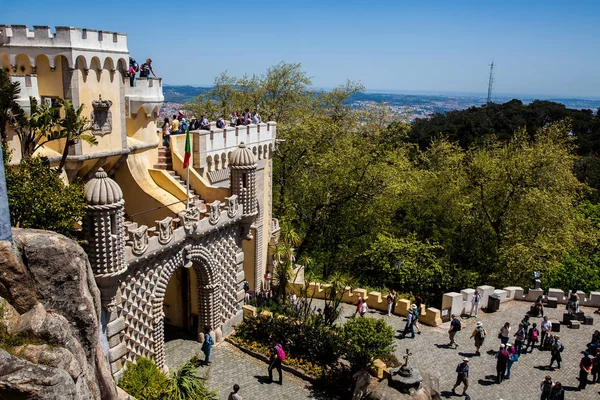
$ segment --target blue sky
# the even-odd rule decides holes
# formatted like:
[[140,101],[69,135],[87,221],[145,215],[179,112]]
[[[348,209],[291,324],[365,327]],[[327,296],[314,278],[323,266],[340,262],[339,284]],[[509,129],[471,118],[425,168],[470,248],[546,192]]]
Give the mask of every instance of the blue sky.
[[4,5],[0,23],[81,27],[128,33],[129,52],[140,62],[147,57],[154,59],[154,68],[167,84],[210,85],[218,74],[226,70],[232,75],[260,73],[280,61],[300,62],[316,87],[330,88],[351,79],[363,83],[368,89],[420,92],[464,92],[487,93],[488,63],[493,59],[497,63],[495,92],[499,93],[600,98],[600,1],[579,0],[575,1],[380,1],[376,0],[314,1],[165,1],[148,0],[131,2],[107,0],[100,2],[63,0],[54,2],[31,0],[23,3],[14,1]]

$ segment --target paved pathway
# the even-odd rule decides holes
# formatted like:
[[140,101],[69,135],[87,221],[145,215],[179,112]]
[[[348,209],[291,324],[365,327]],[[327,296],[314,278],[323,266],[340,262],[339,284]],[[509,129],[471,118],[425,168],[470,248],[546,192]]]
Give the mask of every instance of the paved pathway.
[[[495,359],[493,353],[499,345],[497,334],[502,324],[508,320],[515,327],[529,308],[529,303],[513,301],[501,304],[501,311],[489,314],[480,313],[480,319],[488,332],[480,357],[475,357],[473,341],[469,338],[477,320],[473,318],[463,320],[463,330],[457,334],[458,349],[450,349],[445,346],[449,342],[447,334],[448,322],[439,327],[422,327],[422,334],[413,339],[397,339],[396,354],[400,360],[408,347],[413,354],[411,365],[439,378],[442,398],[455,398],[450,391],[456,378],[455,367],[464,356],[471,358],[470,388],[468,392],[473,400],[520,400],[539,399],[539,384],[546,375],[551,375],[555,381],[560,380],[567,389],[565,399],[572,400],[600,399],[600,384],[589,385],[585,391],[579,392],[574,390],[577,386],[578,367],[582,352],[594,329],[600,329],[600,316],[595,315],[595,326],[581,326],[581,330],[572,330],[563,326],[560,335],[565,348],[561,370],[548,371],[544,367],[549,364],[550,354],[536,349],[533,353],[524,355],[513,366],[511,379],[499,385],[495,384]],[[284,371],[284,386],[260,384],[256,377],[266,375],[266,364],[249,356],[227,343],[222,343],[213,350],[213,365],[208,369],[209,385],[220,392],[221,398],[226,399],[232,385],[237,382],[242,388],[241,393],[245,399],[311,399],[312,394],[310,385]],[[200,350],[199,343],[187,341],[173,341],[166,344],[167,366],[172,367],[181,363]],[[403,329],[405,323],[403,318],[395,316],[389,317],[378,312],[371,312],[368,317],[385,318],[395,330]],[[562,320],[563,305],[556,309],[547,309],[546,313],[553,319]],[[354,306],[343,304],[342,322],[354,312]],[[532,318],[532,322],[540,323],[541,318]],[[588,313],[594,310],[584,309]]]

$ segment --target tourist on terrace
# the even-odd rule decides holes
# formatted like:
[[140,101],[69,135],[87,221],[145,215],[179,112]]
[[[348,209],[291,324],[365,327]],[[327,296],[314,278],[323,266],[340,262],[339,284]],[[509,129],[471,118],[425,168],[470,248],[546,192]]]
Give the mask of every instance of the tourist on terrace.
[[179,128],[179,121],[176,115],[173,115],[171,126],[171,135],[176,135],[180,133]]
[[552,389],[553,385],[552,379],[550,376],[546,376],[544,380],[542,381],[540,385],[541,395],[541,400],[546,400],[548,399]]
[[482,325],[483,325],[481,321],[478,321],[475,326],[475,328],[473,332],[472,333],[471,338],[475,338],[474,339],[476,350],[476,355],[479,356],[481,355],[480,350],[484,342],[487,332],[483,327]]
[[592,382],[596,383],[600,383],[600,352],[598,352],[594,358],[593,360],[592,377]]
[[543,296],[544,295],[539,295],[534,304],[537,312],[537,315],[535,316],[540,316],[544,317],[543,297]]
[[506,349],[504,344],[501,344],[499,350],[496,355],[497,361],[496,369],[497,371],[496,383],[501,383],[504,379],[506,373],[506,369],[508,361],[510,356]]
[[355,388],[353,394],[352,400],[360,400],[366,393],[366,391],[371,381],[371,377],[367,370],[365,366],[361,366],[360,370],[352,376],[356,379]]
[[271,359],[268,369],[269,379],[269,383],[273,382],[272,372],[275,368],[279,375],[279,384],[282,385],[282,375],[281,362],[286,358],[282,345],[274,342],[274,345],[272,350]]
[[543,348],[545,345],[545,338],[552,333],[552,324],[549,320],[548,316],[544,316],[543,320],[541,323],[541,337],[540,348]]
[[550,392],[548,398],[548,400],[564,400],[564,390],[561,383],[557,381]]
[[408,314],[407,319],[406,325],[403,333],[403,337],[405,337],[409,332],[412,334],[412,338],[415,338],[415,334],[414,327],[417,316],[415,313],[416,307],[416,305],[412,304]]
[[475,318],[478,318],[478,309],[480,304],[481,298],[481,296],[478,290],[476,290],[473,295],[472,299],[472,303],[471,310],[469,314],[469,318],[473,316],[473,312],[475,312]]
[[529,329],[527,343],[525,349],[525,353],[529,347],[531,347],[531,351],[532,353],[533,349],[538,342],[539,340],[539,331],[537,327],[537,323],[533,323],[531,328]]
[[260,115],[255,111],[252,115],[251,119],[251,123],[256,125],[260,123]]
[[457,349],[458,345],[455,341],[455,336],[457,332],[461,330],[462,326],[460,321],[456,316],[455,314],[452,314],[451,317],[450,327],[448,331],[450,342],[448,345],[448,347],[454,346]]
[[163,122],[162,131],[163,145],[167,148],[171,147],[170,146],[170,130],[171,128],[168,117],[165,117]]
[[365,315],[369,310],[368,306],[366,301],[363,301],[361,305],[360,314],[361,317],[364,317]]
[[529,331],[530,323],[530,317],[527,313],[522,320],[521,323],[524,327],[527,333]]
[[362,297],[359,296],[355,305],[356,305],[356,307],[354,315],[355,316],[361,312],[363,300]]
[[501,329],[498,337],[501,341],[501,343],[505,345],[508,343],[510,335],[511,329],[510,323],[508,322],[507,321]]
[[527,337],[527,331],[524,325],[520,323],[517,331],[514,335],[515,339],[515,345],[516,353],[520,355],[522,351],[523,344],[524,344]]
[[509,358],[507,362],[506,372],[505,377],[505,379],[510,379],[512,366],[514,362],[518,361],[519,358],[519,354],[511,352],[511,347],[513,346],[509,344],[509,350],[506,351],[509,353]]
[[578,390],[582,390],[586,388],[588,381],[589,374],[591,373],[593,366],[593,361],[590,357],[589,352],[585,351],[583,357],[580,362],[579,369],[580,367],[579,378],[579,382]]
[[133,87],[135,86],[135,82],[136,74],[139,70],[139,66],[135,60],[131,57],[129,57],[129,64],[128,75],[130,79],[130,86]]
[[242,281],[244,292],[245,292],[244,299],[245,304],[248,304],[250,300],[250,287],[248,282],[245,278],[243,282]]
[[204,341],[202,345],[201,349],[205,355],[205,362],[206,366],[211,364],[210,359],[210,355],[211,349],[214,344],[214,340],[210,334],[210,327],[205,325],[204,330]]
[[199,122],[195,116],[192,116],[190,120],[190,130],[198,130],[199,128]]
[[204,116],[206,115],[202,115],[200,119],[200,129],[203,130],[210,130],[210,123],[206,117]]
[[226,123],[224,119],[224,115],[221,115],[217,121],[216,123],[216,127],[220,129],[224,129],[226,127]]
[[155,77],[157,77],[152,67],[152,59],[148,58],[147,58],[145,64],[144,62],[140,68],[140,77],[150,78],[150,73]]
[[569,314],[574,315],[579,312],[579,298],[576,293],[572,292],[567,303],[566,309]]
[[465,385],[464,386],[462,395],[466,395],[465,394],[468,388],[469,366],[468,364],[469,360],[468,358],[464,358],[461,363],[460,362],[456,368],[457,376],[456,382],[452,389],[452,394],[456,394],[455,390],[461,383]]
[[557,368],[560,369],[560,364],[562,360],[562,358],[561,354],[564,350],[564,346],[562,344],[558,335],[554,335],[554,342],[552,346],[551,355],[551,360],[549,366],[551,369],[554,362],[555,360],[557,363]]
[[238,122],[238,120],[237,116],[235,112],[232,112],[229,117],[230,121],[230,126],[234,127],[237,126]]

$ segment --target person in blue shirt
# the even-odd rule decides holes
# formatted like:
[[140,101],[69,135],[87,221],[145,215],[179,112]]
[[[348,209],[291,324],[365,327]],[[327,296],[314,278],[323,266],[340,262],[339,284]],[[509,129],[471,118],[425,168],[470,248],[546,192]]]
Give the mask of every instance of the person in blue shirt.
[[205,364],[208,365],[211,363],[210,360],[210,355],[211,349],[214,344],[213,338],[210,334],[210,327],[206,326],[205,325],[204,332],[204,341],[202,345],[201,349],[205,355]]
[[465,385],[464,386],[462,395],[466,395],[465,394],[468,388],[469,366],[468,364],[469,360],[468,358],[464,358],[460,364],[456,368],[457,375],[457,379],[455,384],[452,389],[452,394],[456,394],[455,390],[461,383]]

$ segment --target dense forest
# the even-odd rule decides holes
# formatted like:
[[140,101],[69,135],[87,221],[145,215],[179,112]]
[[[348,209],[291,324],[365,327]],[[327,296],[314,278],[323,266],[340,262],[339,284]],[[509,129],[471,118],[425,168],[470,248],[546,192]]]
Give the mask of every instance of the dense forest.
[[364,88],[350,81],[330,92],[309,91],[310,80],[298,64],[281,63],[269,69],[264,75],[238,78],[224,74],[217,78],[214,87],[186,106],[194,110],[214,116],[259,105],[263,120],[277,120],[279,142],[274,158],[274,217],[281,219],[297,260],[313,278],[325,280],[348,276],[357,284],[380,288],[392,288],[405,293],[418,293],[432,300],[446,291],[482,284],[527,286],[534,269],[543,273],[544,285],[566,289],[593,290],[600,288],[600,111],[568,109],[557,103],[538,100],[526,106],[518,100],[446,113],[409,124],[393,121],[385,107],[369,107],[358,110],[346,106],[348,97]]

